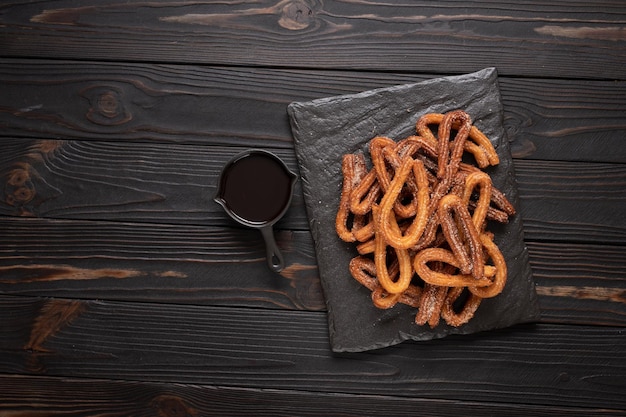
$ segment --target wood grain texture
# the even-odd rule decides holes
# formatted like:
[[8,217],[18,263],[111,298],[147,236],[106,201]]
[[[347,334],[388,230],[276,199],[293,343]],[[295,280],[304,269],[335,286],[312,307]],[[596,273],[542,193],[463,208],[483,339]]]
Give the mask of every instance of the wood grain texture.
[[[58,1],[26,2],[16,1],[5,4],[0,15],[0,48],[5,56],[40,57],[62,57],[87,59],[240,65],[381,70],[461,73],[496,65],[505,75],[586,78],[624,79],[622,68],[626,62],[624,25],[626,10],[623,4],[609,1],[589,3],[564,0],[542,4],[535,2],[473,2],[471,8],[453,1],[434,2],[344,1],[323,2],[316,0],[266,0],[255,2],[145,2],[137,0],[125,2],[102,2],[97,5],[79,5],[69,0]],[[553,13],[567,9],[567,16]]]
[[[12,0],[0,4],[0,417],[123,415],[171,417],[212,415],[307,416],[621,415],[626,417],[626,208],[626,72],[626,3],[608,0],[590,3],[578,0],[501,2],[329,0],[141,1]],[[234,153],[251,147],[271,149],[297,171],[286,108],[289,103],[475,71],[496,66],[520,192],[520,210],[542,314],[538,323],[426,342],[407,342],[390,348],[355,354],[332,354],[329,344],[327,316],[300,184],[290,211],[277,226],[277,239],[288,264],[279,276],[267,270],[261,234],[236,226],[212,201],[219,170]]]
[[[7,139],[0,169],[6,185],[1,212],[6,215],[113,220],[137,220],[154,223],[187,224],[235,224],[213,200],[216,194],[220,172],[230,159],[248,148],[235,146],[206,146],[109,142],[56,141],[52,140],[28,141]],[[279,227],[306,228],[307,223],[301,187],[297,187],[290,210]],[[270,149],[297,173],[298,169],[294,150]]]
[[[626,409],[623,388],[626,383],[626,352],[622,349],[626,336],[621,328],[547,325],[527,325],[471,336],[453,337],[427,342],[401,344],[392,348],[357,354],[330,354],[326,317],[324,313],[272,311],[262,309],[179,306],[93,301],[82,301],[81,313],[59,326],[55,333],[40,337],[41,326],[33,326],[57,308],[67,310],[67,303],[37,298],[0,296],[0,315],[14,317],[9,323],[0,325],[0,373],[186,383],[260,389],[275,389],[490,402],[500,402],[569,407]],[[32,338],[40,340],[39,348],[33,349],[29,342]]]
[[[277,234],[278,243],[284,253],[287,266],[278,276],[265,266],[263,241],[257,232],[239,229],[214,227],[204,228],[147,224],[0,218],[0,293],[6,294],[227,306],[231,305],[275,309],[324,311],[325,305],[316,264],[312,238],[308,232],[282,231]],[[555,243],[528,242],[529,254],[542,312],[542,322],[618,326],[626,326],[626,283],[622,277],[626,266],[626,246],[590,245]]]
[[[220,172],[229,159],[246,148],[236,147],[152,143],[5,139],[5,151],[0,157],[0,180],[4,185],[4,192],[0,197],[0,214],[14,216],[121,221],[197,225],[230,225],[234,223],[213,200]],[[524,220],[526,237],[530,240],[553,240],[626,244],[626,229],[623,219],[626,212],[626,189],[622,186],[626,180],[626,164],[551,162],[532,160],[515,160],[515,168],[520,198],[520,214]],[[309,230],[301,183],[297,183],[291,208],[277,225],[277,229]],[[271,149],[287,163],[294,172],[299,172],[293,149]]]
[[287,262],[286,268],[277,275],[266,267],[264,242],[258,231],[239,228],[217,227],[198,227],[82,221],[41,221],[33,219],[19,221],[0,218],[2,224],[0,258],[0,292],[5,293],[74,297],[87,297],[97,299],[122,299],[154,302],[223,305],[291,309],[321,310],[325,309],[315,258],[312,240],[308,232],[281,231],[276,233],[277,243]]
[[552,406],[533,406],[505,403],[439,400],[414,397],[395,397],[379,395],[357,395],[334,393],[313,393],[291,390],[267,390],[209,386],[66,378],[0,375],[0,414],[6,417],[29,415],[47,415],[70,414],[77,417],[100,415],[131,415],[139,417],[222,416],[313,417],[341,416],[346,417],[370,417],[387,415],[391,409],[394,416],[424,416],[455,417],[462,415],[504,415],[514,417],[551,417],[566,415],[571,417],[608,416],[623,416],[625,411],[603,406],[594,409]]
[[567,245],[555,243],[529,242],[528,247],[533,275],[540,302],[542,322],[622,326],[626,325],[626,282],[623,275],[626,270],[626,246],[588,245]]
[[626,190],[624,179],[626,175],[626,164],[603,164],[544,161],[515,160],[515,175],[520,197],[521,214],[524,220],[525,231],[531,240],[538,240],[590,242],[622,244],[626,226]]
[[[307,71],[276,69],[111,63],[60,62],[0,59],[0,83],[4,86],[0,99],[0,122],[4,136],[120,141],[147,141],[248,146],[292,147],[292,138],[285,107],[291,102],[359,92],[370,89],[421,81],[439,76],[435,74],[407,74],[380,72],[328,71]],[[626,163],[626,148],[622,144],[626,123],[625,82],[513,78],[500,76],[499,81],[504,107],[504,120],[515,158]]]

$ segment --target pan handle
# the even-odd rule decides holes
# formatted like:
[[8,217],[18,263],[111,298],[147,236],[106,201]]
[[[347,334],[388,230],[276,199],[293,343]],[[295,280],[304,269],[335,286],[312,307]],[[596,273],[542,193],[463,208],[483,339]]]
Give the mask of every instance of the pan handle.
[[260,228],[266,247],[266,251],[267,263],[270,269],[275,272],[279,272],[283,270],[284,266],[284,260],[282,255],[276,243],[272,226],[268,225]]

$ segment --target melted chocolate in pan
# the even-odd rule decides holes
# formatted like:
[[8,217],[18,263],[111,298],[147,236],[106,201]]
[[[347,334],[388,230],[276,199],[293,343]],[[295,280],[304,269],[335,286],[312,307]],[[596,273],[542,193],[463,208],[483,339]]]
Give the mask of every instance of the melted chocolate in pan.
[[281,160],[271,153],[259,150],[251,150],[238,155],[225,166],[220,177],[218,191],[215,199],[233,219],[247,226],[260,229],[266,244],[268,265],[273,271],[278,272],[282,270],[284,266],[283,258],[276,244],[271,226],[282,217],[290,205],[293,189],[297,176],[289,170]]

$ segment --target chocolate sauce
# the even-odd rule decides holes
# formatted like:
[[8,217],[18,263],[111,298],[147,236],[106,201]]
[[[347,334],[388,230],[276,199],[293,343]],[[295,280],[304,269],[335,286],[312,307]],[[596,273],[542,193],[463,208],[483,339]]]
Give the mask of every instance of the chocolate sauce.
[[224,203],[225,207],[238,217],[248,222],[257,223],[266,223],[278,218],[289,203],[291,197],[293,176],[283,165],[280,161],[269,154],[258,152],[253,152],[236,159],[225,167],[221,177],[218,196]]

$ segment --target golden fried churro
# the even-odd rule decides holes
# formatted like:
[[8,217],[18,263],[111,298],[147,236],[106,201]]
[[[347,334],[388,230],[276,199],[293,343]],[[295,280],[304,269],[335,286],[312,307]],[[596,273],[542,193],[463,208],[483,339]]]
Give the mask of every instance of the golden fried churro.
[[[416,124],[416,133],[398,141],[382,136],[375,137],[368,143],[372,168],[368,169],[363,154],[345,155],[342,161],[343,184],[336,219],[336,230],[339,237],[346,242],[356,242],[358,254],[350,263],[350,272],[354,279],[370,291],[373,305],[381,309],[389,309],[400,303],[417,309],[415,324],[436,327],[442,318],[447,325],[458,327],[468,322],[474,315],[484,298],[493,298],[503,291],[508,276],[504,258],[487,227],[489,221],[506,222],[516,211],[504,194],[494,187],[488,174],[480,169],[500,162],[491,141],[473,124],[468,113],[457,110],[443,114],[431,113],[420,117]],[[476,165],[466,162],[465,153],[472,155]]]
[[441,315],[448,325],[458,327],[468,322],[474,315],[480,304],[481,304],[482,298],[471,293],[470,294],[460,310],[456,312],[454,305],[464,292],[466,290],[462,287],[456,287],[450,289],[444,301],[441,312]]
[[[479,238],[479,232],[475,226],[467,208],[459,197],[453,194],[449,194],[442,198],[440,202],[437,214],[445,237],[458,261],[458,267],[463,274],[471,273],[474,278],[479,279],[483,276],[484,265],[483,260],[482,248]],[[452,211],[456,214],[456,223],[451,215]]]

